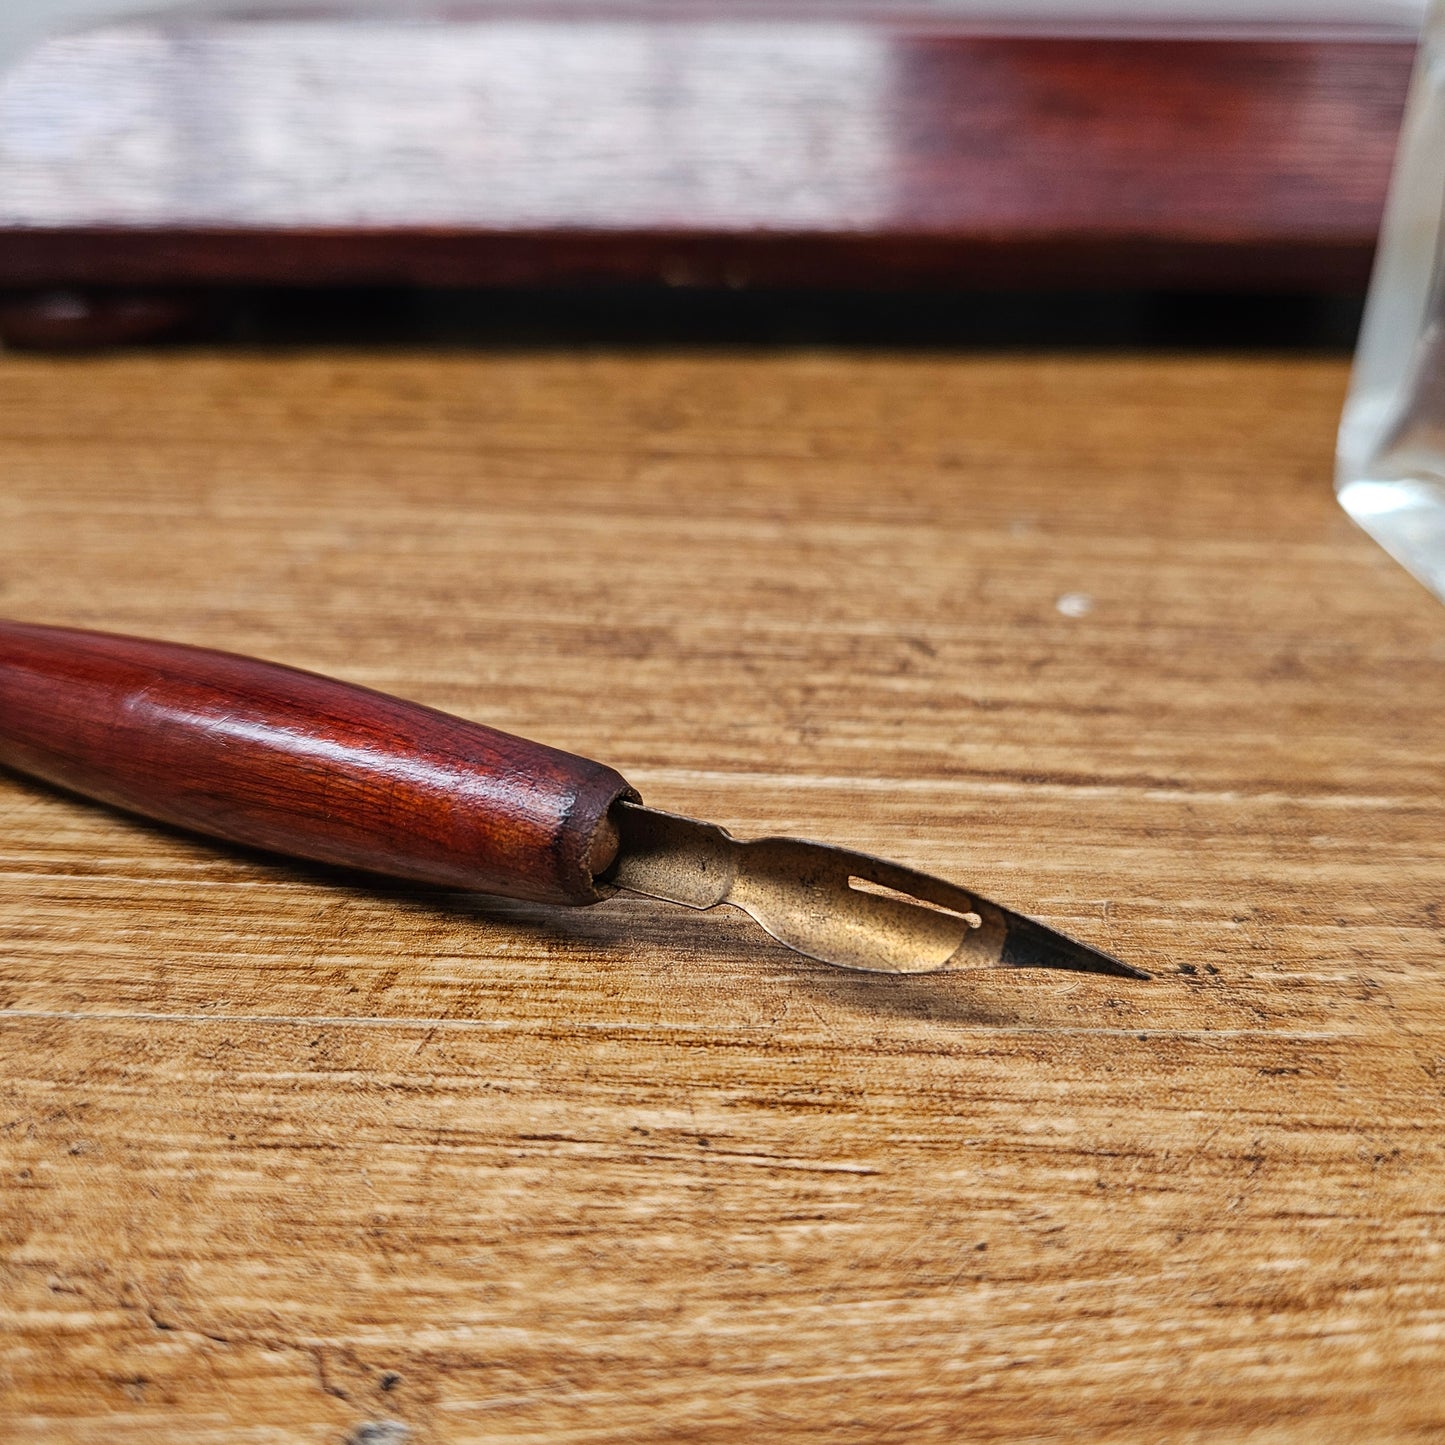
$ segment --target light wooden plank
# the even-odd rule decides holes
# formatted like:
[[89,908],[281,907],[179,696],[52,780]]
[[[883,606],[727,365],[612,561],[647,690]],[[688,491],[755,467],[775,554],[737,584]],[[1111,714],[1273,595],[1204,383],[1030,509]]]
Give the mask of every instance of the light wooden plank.
[[844,842],[961,878],[1159,971],[1149,986],[1052,974],[869,981],[795,959],[737,920],[632,900],[574,913],[410,889],[209,846],[6,777],[0,787],[0,1414],[14,1438],[89,1441],[610,1441],[756,1438],[1434,1440],[1445,1426],[1445,958],[1442,697],[1445,615],[1336,511],[1327,475],[1345,368],[1332,360],[776,355],[188,354],[0,362],[0,610],[230,647],[340,674],[607,759],[661,806]]

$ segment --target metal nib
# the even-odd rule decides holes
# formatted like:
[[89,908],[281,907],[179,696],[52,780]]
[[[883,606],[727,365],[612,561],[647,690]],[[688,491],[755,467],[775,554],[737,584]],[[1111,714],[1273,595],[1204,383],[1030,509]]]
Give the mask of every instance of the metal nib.
[[716,825],[623,802],[613,810],[621,848],[604,881],[621,889],[701,910],[727,903],[746,911],[769,935],[801,954],[838,967],[891,974],[923,974],[966,967],[1053,968],[1148,980],[1149,974],[950,883],[877,858],[818,843],[781,837],[741,842]]

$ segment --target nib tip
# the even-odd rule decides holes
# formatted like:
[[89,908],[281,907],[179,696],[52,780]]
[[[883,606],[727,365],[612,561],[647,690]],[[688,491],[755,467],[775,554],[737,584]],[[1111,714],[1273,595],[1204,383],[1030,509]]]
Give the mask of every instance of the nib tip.
[[1082,943],[1024,916],[1012,914],[1008,921],[1008,929],[1001,960],[1003,966],[1021,968],[1048,968],[1091,973],[1144,981],[1151,979],[1151,974]]

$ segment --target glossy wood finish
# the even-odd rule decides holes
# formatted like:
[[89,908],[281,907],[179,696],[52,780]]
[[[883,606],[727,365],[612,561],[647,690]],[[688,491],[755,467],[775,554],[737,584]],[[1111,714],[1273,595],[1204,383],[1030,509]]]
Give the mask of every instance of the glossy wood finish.
[[122,808],[228,840],[318,861],[372,870],[398,877],[544,902],[586,904],[605,896],[593,880],[616,855],[616,834],[607,816],[611,804],[630,791],[624,779],[606,766],[381,694],[297,670],[216,651],[88,631],[0,622],[0,763]]
[[48,43],[0,81],[0,286],[393,283],[474,286],[643,280],[690,286],[1131,286],[1362,287],[1369,270],[1411,59],[1409,38],[1370,36],[1181,39],[987,34],[943,13],[842,6],[801,12],[749,9],[450,11],[430,25],[355,18],[205,20],[113,27]]
[[56,1445],[350,1445],[978,1442],[1433,1442],[1445,1435],[1445,915],[1445,611],[1349,523],[1330,493],[1333,434],[1348,370],[1341,359],[792,354],[371,354],[0,357],[0,585],[6,614],[183,639],[291,661],[616,763],[651,802],[758,834],[816,835],[964,881],[1157,972],[1151,984],[1031,973],[905,981],[852,978],[774,947],[748,921],[629,898],[565,910],[322,873],[129,820],[10,774],[0,776],[0,1437]]

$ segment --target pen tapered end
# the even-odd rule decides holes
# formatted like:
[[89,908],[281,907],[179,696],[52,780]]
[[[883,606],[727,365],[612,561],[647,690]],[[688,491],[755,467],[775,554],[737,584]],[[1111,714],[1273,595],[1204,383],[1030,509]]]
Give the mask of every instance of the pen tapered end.
[[798,839],[769,838],[743,843],[715,825],[622,802],[613,812],[622,845],[606,881],[613,886],[702,910],[726,903],[744,909],[775,939],[802,954],[837,967],[877,973],[924,974],[973,967],[1055,968],[1143,980],[1150,975],[958,886],[875,857]]
[[1025,916],[1006,910],[1007,931],[1000,961],[1000,966],[1020,968],[1049,968],[1093,973],[1146,981],[1150,974],[1082,943]]

